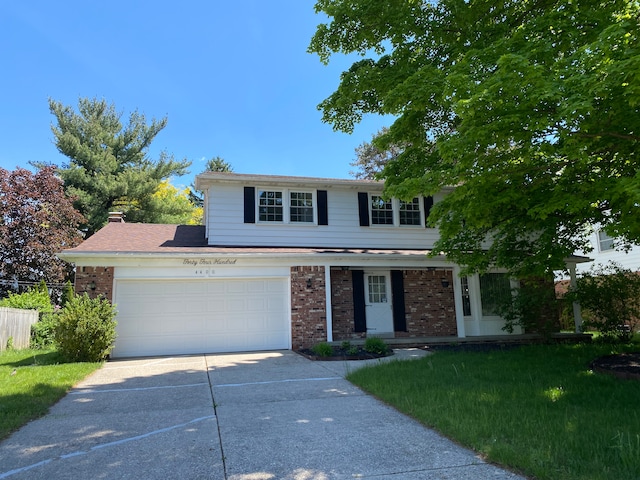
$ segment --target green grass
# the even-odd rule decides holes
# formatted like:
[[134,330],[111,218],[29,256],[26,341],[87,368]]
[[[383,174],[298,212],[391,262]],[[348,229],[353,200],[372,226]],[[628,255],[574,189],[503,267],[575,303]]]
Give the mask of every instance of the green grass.
[[0,440],[4,439],[11,433],[26,423],[47,413],[50,407],[66,394],[70,388],[89,374],[100,367],[101,363],[60,363],[61,359],[58,353],[54,351],[36,350],[9,350],[0,352]]
[[486,352],[439,352],[417,361],[390,363],[358,370],[349,375],[349,380],[391,405],[457,442],[478,452],[488,460],[537,479],[638,480],[640,475],[640,380],[621,380],[609,375],[592,373],[587,365],[595,358],[622,350],[639,350],[638,346],[615,347],[599,344],[575,345],[538,345]]

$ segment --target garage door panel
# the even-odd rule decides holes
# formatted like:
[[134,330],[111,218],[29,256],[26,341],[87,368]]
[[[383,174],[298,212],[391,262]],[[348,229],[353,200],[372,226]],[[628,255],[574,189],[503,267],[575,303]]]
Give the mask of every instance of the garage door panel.
[[113,356],[130,356],[242,351],[273,349],[285,349],[290,347],[290,331],[288,310],[287,279],[234,279],[230,280],[169,280],[157,281],[123,280],[117,281],[115,301],[118,313],[117,337]]
[[266,281],[249,281],[251,282],[247,282],[247,292],[250,293],[262,293],[266,291]]
[[225,294],[225,284],[222,282],[207,282],[202,284],[208,294]]

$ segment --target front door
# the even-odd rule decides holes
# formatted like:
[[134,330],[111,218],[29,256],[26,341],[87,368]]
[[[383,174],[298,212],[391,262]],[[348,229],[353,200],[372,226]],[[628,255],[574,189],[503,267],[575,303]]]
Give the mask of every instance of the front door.
[[394,330],[390,283],[389,274],[382,272],[365,273],[365,284],[366,292],[365,299],[367,336],[374,336],[393,337]]

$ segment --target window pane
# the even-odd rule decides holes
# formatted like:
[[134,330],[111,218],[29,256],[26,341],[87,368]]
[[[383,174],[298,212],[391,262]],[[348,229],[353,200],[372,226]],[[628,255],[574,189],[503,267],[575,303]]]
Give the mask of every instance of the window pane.
[[259,191],[259,221],[272,222],[283,222],[283,209],[282,192],[276,191]]
[[309,192],[290,192],[290,222],[306,222],[311,223],[314,221],[313,214],[313,195]]
[[420,203],[417,197],[410,201],[411,202],[400,201],[400,208],[399,213],[400,225],[421,225],[420,216]]
[[461,277],[462,302],[463,304],[463,316],[471,316],[470,294],[469,291],[468,277]]
[[385,201],[381,196],[377,196],[373,195],[371,198],[371,220],[372,224],[381,225],[393,225],[393,210],[391,201]]
[[488,273],[480,276],[480,283],[482,310],[483,316],[493,316],[498,315],[497,310],[500,303],[511,295],[511,288],[509,279],[507,275],[503,273]]
[[610,237],[605,231],[599,230],[598,235],[599,245],[600,251],[612,250],[614,247],[614,238]]
[[368,278],[368,287],[369,303],[387,303],[386,284],[386,276],[377,276],[369,275]]

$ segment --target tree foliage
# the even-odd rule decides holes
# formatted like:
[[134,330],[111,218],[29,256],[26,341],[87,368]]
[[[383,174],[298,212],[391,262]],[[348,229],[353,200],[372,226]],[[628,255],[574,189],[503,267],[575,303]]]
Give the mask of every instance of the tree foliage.
[[151,223],[178,224],[185,224],[196,225],[201,224],[203,213],[202,207],[197,207],[190,198],[190,188],[180,190],[174,186],[167,180],[160,183],[156,191],[149,199],[146,203],[147,221]]
[[589,251],[587,225],[601,224],[610,234],[632,242],[640,241],[640,148],[640,6],[638,0],[534,0],[530,1],[318,0],[315,9],[329,16],[329,22],[319,25],[308,49],[327,63],[334,53],[360,53],[363,57],[342,74],[338,89],[320,104],[324,121],[348,133],[366,113],[394,115],[396,120],[387,132],[373,142],[380,150],[394,144],[405,146],[401,153],[383,169],[387,194],[402,198],[418,194],[433,195],[447,185],[457,187],[433,208],[429,221],[440,229],[441,238],[434,248],[474,272],[496,265],[508,268],[513,273],[546,275],[550,270],[564,268],[564,258],[579,249]]
[[56,253],[66,248],[72,248],[83,240],[78,226],[85,220],[81,214],[74,209],[72,201],[64,192],[62,181],[56,176],[53,168],[47,167],[42,169],[35,174],[25,169],[19,168],[11,172],[0,168],[0,278],[12,284],[19,282],[38,282],[43,280],[49,283],[61,283],[69,276],[69,265],[56,257]]
[[64,182],[67,192],[76,198],[76,206],[87,219],[88,236],[106,224],[109,212],[116,206],[124,212],[128,221],[137,222],[149,222],[162,211],[163,205],[151,200],[161,182],[173,175],[182,176],[191,162],[178,161],[164,151],[155,160],[150,158],[148,152],[151,143],[167,123],[167,119],[153,120],[148,124],[144,115],[135,111],[130,114],[127,126],[121,122],[122,114],[104,100],[79,98],[77,111],[54,100],[49,100],[50,111],[55,116],[57,124],[52,127],[56,146],[60,152],[69,158],[69,163],[57,169]]
[[381,174],[386,164],[398,157],[403,149],[401,146],[393,144],[389,145],[384,149],[378,148],[375,144],[376,139],[388,133],[389,129],[385,127],[372,136],[372,142],[364,142],[355,149],[356,159],[350,165],[357,169],[349,173],[358,179],[375,179]]
[[215,156],[207,161],[205,171],[208,172],[233,172],[233,168],[231,164],[227,162],[220,156]]
[[[207,172],[233,172],[233,168],[231,164],[227,162],[220,156],[215,156],[208,160],[206,164],[205,169],[202,173]],[[193,184],[189,193],[189,198],[193,204],[202,209],[204,205],[204,196],[196,191],[195,187]]]

